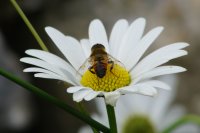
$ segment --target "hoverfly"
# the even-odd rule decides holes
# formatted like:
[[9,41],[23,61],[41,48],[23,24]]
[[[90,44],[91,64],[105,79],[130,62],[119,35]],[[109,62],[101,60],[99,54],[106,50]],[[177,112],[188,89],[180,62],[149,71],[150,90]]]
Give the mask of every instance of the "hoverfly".
[[[90,56],[80,68],[78,72],[82,73],[85,72],[84,68],[86,68],[93,74],[97,74],[95,75],[99,78],[103,78],[106,74],[107,69],[109,68],[111,73],[112,73],[112,70],[114,66],[115,61],[116,62],[120,63],[119,62],[106,52],[105,47],[101,44],[97,44],[93,45],[91,49],[91,53]],[[110,65],[110,67],[107,66]],[[113,74],[115,75],[114,72]]]

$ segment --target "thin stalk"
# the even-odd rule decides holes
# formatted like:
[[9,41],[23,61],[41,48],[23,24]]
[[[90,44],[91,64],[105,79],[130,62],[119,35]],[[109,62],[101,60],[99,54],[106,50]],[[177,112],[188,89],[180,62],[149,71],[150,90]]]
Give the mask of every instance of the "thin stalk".
[[92,119],[88,116],[81,112],[68,105],[64,102],[60,100],[55,97],[50,95],[44,91],[37,87],[13,75],[6,71],[1,68],[0,69],[0,75],[1,75],[10,80],[21,86],[35,94],[53,104],[67,112],[83,121],[90,125],[96,129],[105,133],[110,133],[109,128],[106,127],[100,123]]
[[200,117],[199,116],[191,115],[185,115],[187,116],[183,116],[183,117],[179,119],[171,125],[165,129],[164,129],[162,133],[170,133],[174,130],[183,125],[190,122],[198,125],[199,127],[200,125]]
[[110,127],[110,133],[117,133],[117,127],[116,123],[115,112],[114,107],[110,105],[106,105],[107,113]]
[[12,4],[16,10],[23,20],[25,24],[26,24],[30,31],[33,35],[39,44],[40,46],[44,51],[48,51],[48,50],[44,43],[34,28],[26,16],[23,12],[22,10],[15,0],[10,0]]

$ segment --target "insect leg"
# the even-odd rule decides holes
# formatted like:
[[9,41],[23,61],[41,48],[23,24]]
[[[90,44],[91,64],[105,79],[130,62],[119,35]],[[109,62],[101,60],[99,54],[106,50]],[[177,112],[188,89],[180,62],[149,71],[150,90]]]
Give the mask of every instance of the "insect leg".
[[94,74],[96,73],[92,70],[93,68],[93,66],[91,66],[87,69],[93,74]]
[[112,70],[114,66],[114,61],[111,60],[107,62],[110,64],[111,64],[110,71],[114,76],[119,77],[117,75],[112,72]]
[[108,61],[109,64],[111,64],[110,71],[112,70],[114,66],[114,62],[112,61]]

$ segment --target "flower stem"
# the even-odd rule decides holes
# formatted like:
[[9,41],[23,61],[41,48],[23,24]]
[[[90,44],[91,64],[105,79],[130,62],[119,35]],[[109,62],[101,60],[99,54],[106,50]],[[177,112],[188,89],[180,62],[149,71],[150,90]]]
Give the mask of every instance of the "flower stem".
[[199,116],[191,115],[185,115],[187,116],[183,116],[183,117],[179,119],[171,125],[165,129],[164,129],[162,133],[170,133],[171,132],[182,125],[187,123],[191,122],[198,125],[199,127],[200,125],[200,117]]
[[116,123],[115,112],[114,107],[110,105],[106,105],[106,106],[108,117],[110,128],[110,133],[117,133],[117,127]]
[[1,75],[12,81],[21,86],[37,95],[45,100],[46,100],[51,103],[64,110],[74,116],[85,122],[90,125],[96,129],[105,133],[110,133],[109,128],[106,127],[100,123],[90,118],[90,117],[83,113],[66,104],[66,103],[60,100],[55,97],[50,95],[41,89],[37,87],[36,87],[29,83],[7,72],[1,68],[0,69],[0,75]]
[[20,15],[24,22],[26,24],[30,31],[33,35],[39,44],[41,48],[45,51],[49,51],[48,50],[44,43],[34,28],[26,16],[23,12],[20,7],[17,3],[16,0],[10,0],[13,6],[14,6],[18,13]]

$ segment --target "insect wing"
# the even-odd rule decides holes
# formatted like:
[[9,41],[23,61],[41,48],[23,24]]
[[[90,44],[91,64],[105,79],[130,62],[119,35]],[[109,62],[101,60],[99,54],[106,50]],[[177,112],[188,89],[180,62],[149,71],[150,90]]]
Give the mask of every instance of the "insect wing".
[[88,69],[91,65],[90,59],[91,60],[90,58],[86,59],[85,61],[80,67],[77,72],[78,76],[81,76],[82,78],[82,76]]
[[108,54],[108,60],[109,62],[113,61],[114,63],[115,64],[121,65],[120,66],[125,68],[124,64],[112,56],[113,55]]

